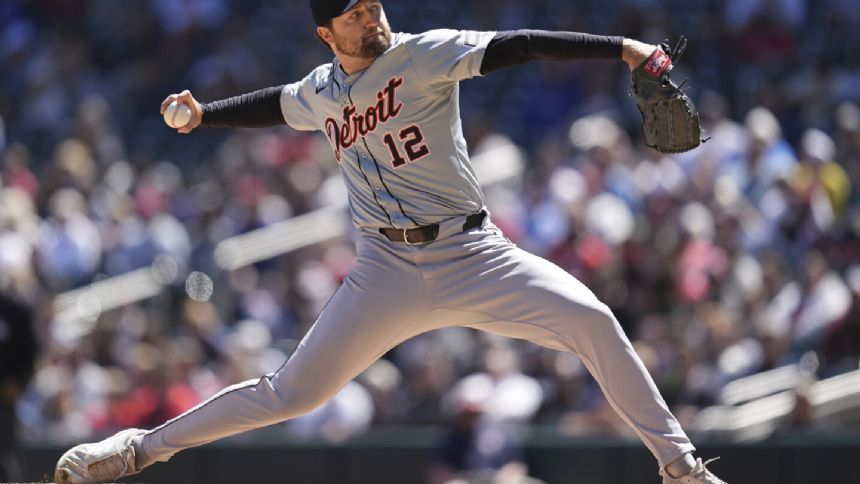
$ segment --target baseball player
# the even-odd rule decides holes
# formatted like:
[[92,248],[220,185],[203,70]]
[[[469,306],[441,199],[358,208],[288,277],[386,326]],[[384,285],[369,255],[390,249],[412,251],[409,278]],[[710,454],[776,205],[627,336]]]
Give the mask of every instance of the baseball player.
[[489,32],[434,30],[420,34],[392,33],[380,0],[310,0],[318,37],[334,52],[334,59],[293,83],[206,104],[200,103],[187,91],[167,97],[161,107],[162,113],[173,100],[190,106],[192,119],[177,131],[187,134],[198,127],[262,127],[286,124],[297,130],[319,130],[327,137],[347,185],[351,217],[358,230],[356,264],[289,359],[276,372],[226,388],[198,406],[152,430],[128,429],[97,443],[79,445],[66,452],[57,463],[55,478],[60,483],[104,482],[133,474],[182,450],[303,415],[329,399],[349,381],[401,341],[431,330],[457,325],[531,341],[549,348],[577,353],[597,381],[613,407],[656,457],[664,483],[724,483],[692,456],[694,447],[663,399],[610,310],[589,289],[564,270],[513,245],[491,221],[463,137],[458,103],[459,81],[534,60],[622,59],[633,69],[656,52],[656,47],[629,39],[567,32],[523,31]]

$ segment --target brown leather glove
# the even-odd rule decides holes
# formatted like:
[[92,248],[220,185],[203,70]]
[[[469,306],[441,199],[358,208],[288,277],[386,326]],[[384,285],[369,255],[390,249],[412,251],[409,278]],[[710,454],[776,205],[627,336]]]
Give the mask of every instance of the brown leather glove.
[[700,125],[698,112],[694,104],[681,88],[684,83],[679,86],[674,83],[670,75],[671,69],[686,47],[686,38],[681,37],[673,50],[664,41],[644,62],[631,72],[632,88],[631,93],[636,99],[642,118],[646,145],[664,153],[676,153],[688,151],[696,147],[702,142]]

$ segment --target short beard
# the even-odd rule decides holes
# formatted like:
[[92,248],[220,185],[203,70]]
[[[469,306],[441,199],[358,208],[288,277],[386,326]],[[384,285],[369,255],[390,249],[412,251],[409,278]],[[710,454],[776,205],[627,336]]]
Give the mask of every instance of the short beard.
[[367,39],[361,39],[361,45],[357,47],[347,45],[337,36],[335,36],[335,45],[339,51],[349,56],[366,59],[370,59],[378,57],[388,50],[391,44],[391,35],[389,31],[384,31],[381,36],[377,35]]

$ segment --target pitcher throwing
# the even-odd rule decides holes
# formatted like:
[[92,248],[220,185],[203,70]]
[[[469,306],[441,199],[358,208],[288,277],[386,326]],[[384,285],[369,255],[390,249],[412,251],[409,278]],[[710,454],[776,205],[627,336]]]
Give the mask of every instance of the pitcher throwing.
[[621,59],[634,69],[661,50],[630,39],[565,32],[527,31],[486,32],[435,30],[420,34],[392,33],[379,0],[310,0],[318,36],[334,52],[334,60],[315,69],[301,81],[201,105],[187,90],[164,100],[162,111],[175,100],[191,107],[192,119],[177,131],[187,134],[200,125],[214,127],[262,127],[286,124],[297,130],[320,130],[328,138],[348,188],[351,217],[359,232],[356,264],[290,358],[276,372],[228,387],[194,408],[152,430],[127,429],[101,442],[76,446],[60,457],[54,477],[61,483],[105,482],[131,475],[182,450],[306,414],[334,395],[351,379],[400,342],[427,331],[450,326],[465,326],[532,342],[579,356],[601,387],[612,407],[636,433],[656,458],[664,483],[710,484],[723,483],[692,456],[694,447],[668,408],[611,311],[584,285],[554,264],[513,246],[491,221],[463,139],[458,101],[459,81],[534,60]]

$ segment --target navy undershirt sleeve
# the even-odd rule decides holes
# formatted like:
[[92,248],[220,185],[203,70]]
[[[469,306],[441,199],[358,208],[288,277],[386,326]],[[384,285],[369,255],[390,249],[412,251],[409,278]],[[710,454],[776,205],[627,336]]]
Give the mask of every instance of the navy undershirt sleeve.
[[238,127],[242,128],[261,127],[268,127],[286,124],[280,105],[280,96],[285,86],[276,86],[222,100],[202,104],[203,110],[202,125],[208,127]]
[[499,31],[488,45],[481,66],[482,74],[537,60],[569,61],[574,60],[621,60],[623,36],[604,36],[573,32],[557,32],[536,30]]

